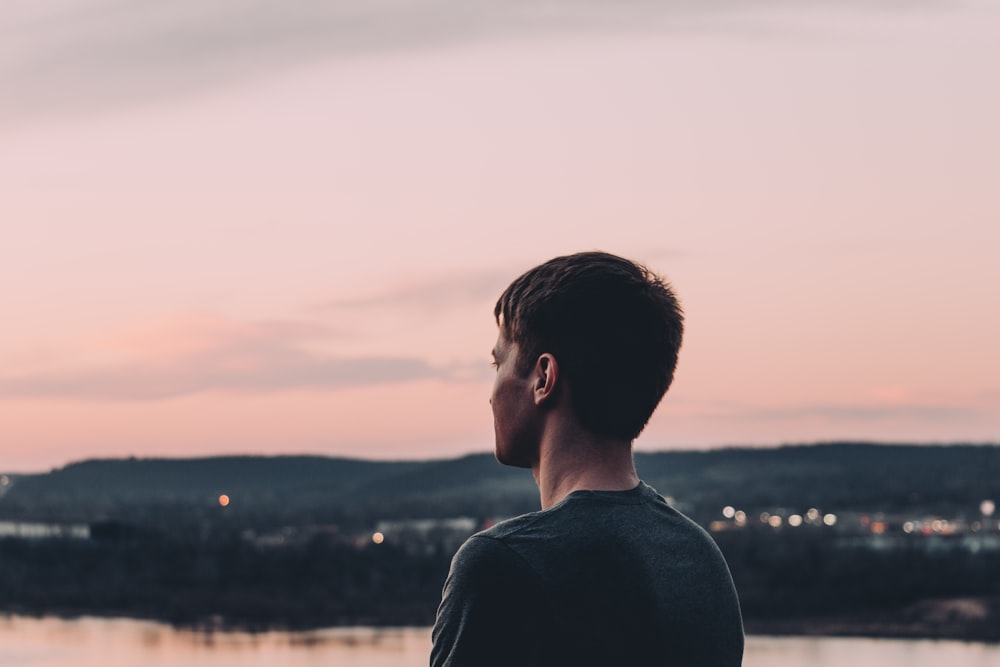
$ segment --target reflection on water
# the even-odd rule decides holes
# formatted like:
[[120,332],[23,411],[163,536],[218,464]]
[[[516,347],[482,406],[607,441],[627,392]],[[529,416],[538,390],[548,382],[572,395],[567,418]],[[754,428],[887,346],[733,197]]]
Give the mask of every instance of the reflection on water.
[[371,628],[337,628],[306,632],[270,632],[253,634],[241,632],[205,632],[175,629],[158,623],[120,619],[85,618],[72,620],[0,616],[0,664],[4,667],[157,667],[231,667],[284,666],[403,667],[425,665],[430,647],[429,630],[425,628],[377,629]]
[[[428,628],[340,628],[306,632],[272,632],[253,634],[237,632],[203,632],[175,629],[158,623],[129,620],[88,618],[68,620],[0,616],[0,664],[4,667],[144,667],[248,667],[280,665],[290,667],[425,667],[430,647],[430,634]],[[749,636],[744,667],[904,667],[939,667],[943,664],[967,667],[997,667],[1000,663],[1000,646],[950,641],[921,641],[799,637],[791,638]]]
[[774,637],[752,636],[747,638],[747,649],[744,662],[744,667],[917,667],[940,667],[945,664],[957,667],[1000,667],[1000,646],[970,642],[927,640],[900,640],[820,637]]

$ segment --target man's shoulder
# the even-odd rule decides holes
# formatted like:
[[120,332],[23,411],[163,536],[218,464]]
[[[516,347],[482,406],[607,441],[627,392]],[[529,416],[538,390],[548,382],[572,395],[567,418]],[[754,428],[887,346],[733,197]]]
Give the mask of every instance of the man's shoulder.
[[561,542],[560,538],[586,530],[584,518],[591,513],[576,502],[564,501],[553,507],[524,514],[499,521],[490,527],[474,534],[467,542],[473,548],[482,550],[491,548],[495,550],[503,548],[522,554],[538,549],[551,550]]
[[450,573],[450,577],[457,581],[478,582],[485,578],[496,578],[501,572],[513,576],[530,576],[531,572],[522,556],[503,539],[491,536],[486,530],[468,538],[453,556]]
[[546,519],[546,514],[543,510],[524,514],[498,521],[491,526],[474,534],[471,538],[482,538],[495,541],[504,542],[510,538],[530,529]]

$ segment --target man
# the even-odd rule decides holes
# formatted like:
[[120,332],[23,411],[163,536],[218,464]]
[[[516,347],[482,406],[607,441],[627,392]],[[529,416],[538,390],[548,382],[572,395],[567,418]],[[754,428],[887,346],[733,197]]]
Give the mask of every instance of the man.
[[669,285],[640,265],[607,253],[589,252],[552,259],[517,278],[499,298],[494,312],[500,332],[493,353],[496,376],[491,398],[497,460],[508,465],[531,468],[540,491],[542,510],[509,520],[471,537],[454,557],[433,632],[432,667],[545,666],[733,666],[741,664],[743,645],[742,620],[731,576],[719,550],[705,531],[675,510],[635,475],[631,446],[672,381],[683,329],[682,311]]

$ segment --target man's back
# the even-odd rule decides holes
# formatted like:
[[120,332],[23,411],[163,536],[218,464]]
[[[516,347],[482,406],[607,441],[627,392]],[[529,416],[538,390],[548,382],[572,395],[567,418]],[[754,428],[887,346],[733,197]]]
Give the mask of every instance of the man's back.
[[456,555],[435,626],[431,664],[435,667],[506,665],[585,666],[627,665],[734,666],[742,662],[743,632],[737,596],[721,553],[703,530],[669,506],[649,487],[643,484],[629,491],[576,491],[551,508],[506,521],[470,539]]

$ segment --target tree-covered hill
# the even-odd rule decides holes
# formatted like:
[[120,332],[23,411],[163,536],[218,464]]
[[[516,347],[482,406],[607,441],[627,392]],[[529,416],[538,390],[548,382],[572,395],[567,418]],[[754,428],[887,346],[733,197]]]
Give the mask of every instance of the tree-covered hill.
[[[97,517],[133,518],[164,509],[202,514],[219,511],[218,498],[223,493],[231,498],[228,515],[262,523],[367,522],[377,519],[457,516],[496,517],[538,509],[538,496],[529,471],[500,466],[488,453],[446,460],[385,462],[311,456],[246,456],[181,459],[87,460],[42,474],[15,476],[6,494],[0,498],[0,518],[89,521]],[[974,512],[983,498],[1000,498],[1000,445],[888,445],[857,443],[831,443],[780,447],[636,453],[636,465],[641,477],[696,518],[714,515],[723,504],[751,508],[816,506],[841,511],[925,511],[958,515]]]

